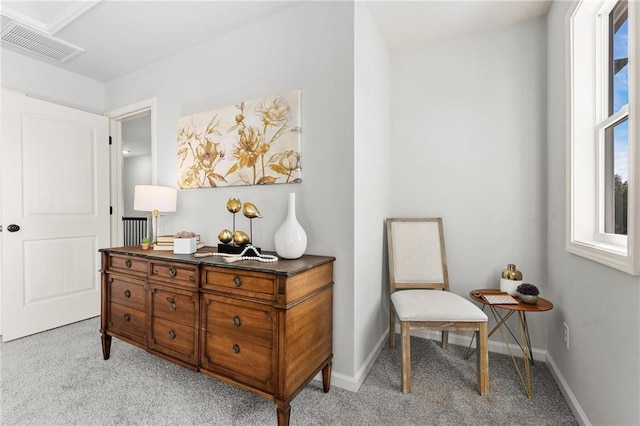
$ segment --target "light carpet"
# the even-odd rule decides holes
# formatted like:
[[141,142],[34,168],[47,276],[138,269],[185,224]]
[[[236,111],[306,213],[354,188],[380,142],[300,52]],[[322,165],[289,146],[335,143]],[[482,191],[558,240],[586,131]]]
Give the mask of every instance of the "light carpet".
[[[1,425],[276,425],[276,410],[273,402],[153,356],[138,348],[114,338],[109,361],[102,360],[98,317],[0,345]],[[532,368],[533,400],[527,399],[510,358],[500,354],[490,353],[490,393],[481,397],[476,390],[476,357],[466,361],[462,358],[467,348],[451,345],[444,351],[437,342],[412,337],[412,394],[403,394],[400,389],[401,348],[384,348],[359,391],[355,393],[333,386],[328,394],[323,393],[321,382],[312,381],[292,402],[290,425],[577,425],[576,421],[546,365],[538,361]]]

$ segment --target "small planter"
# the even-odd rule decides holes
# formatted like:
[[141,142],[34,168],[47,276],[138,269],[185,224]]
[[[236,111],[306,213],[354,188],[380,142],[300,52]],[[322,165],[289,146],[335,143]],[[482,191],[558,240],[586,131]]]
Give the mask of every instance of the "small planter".
[[537,304],[539,300],[539,296],[537,295],[530,295],[522,294],[518,293],[518,296],[522,303],[529,304]]
[[539,289],[535,285],[528,283],[523,283],[516,289],[519,298],[523,303],[528,304],[537,304],[539,299]]
[[141,243],[141,248],[144,250],[148,250],[150,247],[150,243]]

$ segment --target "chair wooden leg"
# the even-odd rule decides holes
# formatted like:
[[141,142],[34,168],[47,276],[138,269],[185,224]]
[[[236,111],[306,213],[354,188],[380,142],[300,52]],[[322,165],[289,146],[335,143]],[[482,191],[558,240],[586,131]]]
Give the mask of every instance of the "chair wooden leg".
[[391,348],[395,348],[395,311],[392,304],[390,306],[390,319],[389,340],[389,347]]
[[448,331],[444,330],[440,333],[442,333],[441,338],[441,344],[442,348],[447,349],[448,347]]
[[488,353],[488,338],[487,323],[483,322],[479,324],[479,331],[477,332],[477,357],[478,391],[481,395],[486,395],[489,390],[489,376]]
[[411,372],[410,349],[410,322],[406,321],[401,321],[401,328],[402,350],[402,389],[403,393],[411,393]]

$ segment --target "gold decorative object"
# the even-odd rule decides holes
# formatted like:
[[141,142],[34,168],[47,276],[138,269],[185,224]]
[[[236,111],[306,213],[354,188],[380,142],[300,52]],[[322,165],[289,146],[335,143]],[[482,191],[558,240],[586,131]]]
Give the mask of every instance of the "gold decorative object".
[[247,202],[242,206],[242,211],[244,216],[250,219],[257,218],[262,218],[262,217],[256,206],[253,203]]
[[[235,232],[235,216],[237,212],[241,210],[242,205],[241,201],[237,198],[230,198],[227,202],[226,206],[227,210],[233,214],[233,220],[232,233]],[[219,239],[224,243],[226,242],[221,240],[223,239]]]
[[500,282],[500,287],[501,291],[505,292],[514,297],[517,293],[516,289],[522,282],[523,277],[521,272],[516,269],[516,264],[508,264],[506,269],[502,271]]
[[243,204],[242,211],[245,217],[249,218],[250,222],[250,237],[252,240],[252,220],[255,218],[262,218],[261,214],[257,208],[253,203],[248,202]]
[[236,213],[241,209],[242,205],[241,201],[237,198],[230,198],[227,202],[227,203],[226,207],[228,211],[235,214]]
[[233,232],[227,229],[223,229],[218,235],[218,239],[223,243],[226,244],[232,241],[233,239]]
[[502,271],[502,278],[504,278],[510,280],[522,280],[523,278],[521,271],[517,270],[515,264],[508,264],[506,269]]
[[241,231],[235,231],[233,234],[233,240],[237,245],[241,246],[250,243],[251,241],[250,237],[245,232]]
[[[218,244],[218,251],[224,253],[240,253],[243,247],[252,243],[252,220],[255,218],[263,218],[255,204],[249,202],[243,203],[237,198],[229,198],[226,204],[226,208],[233,216],[233,225],[232,230],[226,229],[221,230],[218,235],[218,239],[222,244]],[[236,230],[236,212],[242,211],[243,215],[250,220],[250,231],[249,235],[243,231]],[[260,249],[255,247],[255,253],[260,253]]]

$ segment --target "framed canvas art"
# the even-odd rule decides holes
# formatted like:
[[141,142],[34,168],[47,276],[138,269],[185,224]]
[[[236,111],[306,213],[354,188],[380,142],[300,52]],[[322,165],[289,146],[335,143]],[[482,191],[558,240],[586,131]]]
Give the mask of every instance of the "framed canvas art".
[[244,102],[234,105],[181,117],[178,122],[177,150],[178,172],[178,188],[199,188],[241,185],[256,185],[286,183],[298,183],[302,181],[300,112],[301,96],[300,89],[285,93]]

